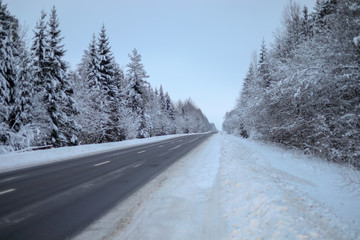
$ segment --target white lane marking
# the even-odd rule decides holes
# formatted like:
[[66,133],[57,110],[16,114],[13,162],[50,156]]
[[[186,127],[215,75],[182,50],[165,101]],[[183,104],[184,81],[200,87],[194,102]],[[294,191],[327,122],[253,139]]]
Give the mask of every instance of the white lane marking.
[[146,160],[142,160],[138,162],[137,162],[132,165],[133,168],[136,168],[142,165],[146,162]]
[[181,146],[183,145],[179,145],[173,148],[169,149],[169,151],[174,150],[180,147]]
[[10,189],[0,192],[0,196],[1,195],[15,191],[17,189]]
[[165,147],[164,146],[164,145],[160,145],[159,148]]
[[200,138],[198,137],[190,141],[189,142],[189,143],[193,142],[198,139]]
[[144,151],[139,151],[138,154],[146,152],[146,150],[142,150]]
[[106,162],[99,163],[94,165],[94,166],[98,166],[106,164],[112,162],[110,161],[104,161]]
[[0,183],[6,182],[19,178],[24,176],[25,175],[20,175],[22,176],[19,176],[8,178],[5,179],[0,181]]
[[134,164],[133,168],[136,168],[142,165],[142,163],[139,163],[135,165]]

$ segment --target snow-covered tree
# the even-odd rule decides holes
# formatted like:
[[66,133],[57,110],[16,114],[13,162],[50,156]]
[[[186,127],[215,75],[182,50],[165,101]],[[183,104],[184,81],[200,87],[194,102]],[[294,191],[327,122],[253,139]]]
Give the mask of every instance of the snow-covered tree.
[[197,107],[196,107],[194,103],[191,99],[188,99],[183,102],[179,101],[176,107],[177,115],[176,119],[178,131],[176,132],[181,133],[197,133],[209,131],[213,128],[212,127],[208,120],[203,114],[201,110]]
[[[360,32],[360,4],[355,0],[336,1],[332,0],[318,0],[314,12],[310,14],[308,19],[305,9],[301,18],[297,6],[292,4],[286,8],[284,19],[284,31],[277,35],[274,48],[267,51],[269,76],[271,77],[271,83],[265,91],[259,91],[259,72],[261,67],[250,71],[245,79],[244,84],[238,103],[233,111],[226,115],[224,123],[224,130],[234,133],[239,132],[235,129],[243,128],[250,132],[250,136],[281,143],[290,146],[299,148],[308,153],[317,154],[338,162],[347,162],[360,167],[360,108],[360,91],[359,48],[354,44]],[[306,34],[309,28],[310,34]]]
[[16,150],[35,145],[52,145],[56,147],[81,143],[96,143],[177,133],[207,131],[214,128],[200,110],[189,100],[175,107],[168,93],[160,86],[160,92],[154,91],[147,81],[148,76],[141,61],[141,56],[135,48],[130,56],[130,62],[127,66],[126,76],[114,59],[104,25],[102,26],[99,36],[92,39],[76,71],[70,71],[67,63],[64,59],[65,52],[57,15],[55,7],[51,10],[48,20],[45,12],[41,11],[41,16],[35,27],[31,48],[28,49],[24,40],[25,36],[21,31],[17,19],[7,10],[7,6],[0,0],[0,152]]
[[53,6],[48,23],[45,22],[46,13],[42,12],[41,17],[35,28],[35,34],[32,48],[35,81],[35,89],[38,101],[35,111],[37,116],[36,122],[39,130],[38,144],[51,144],[55,146],[62,146],[70,144],[77,144],[77,132],[79,128],[73,118],[77,111],[73,98],[71,97],[73,93],[72,87],[69,81],[67,71],[68,65],[63,59],[65,52],[61,43],[63,38],[60,35],[59,24],[55,7]]
[[271,82],[270,78],[269,65],[267,53],[267,49],[266,47],[265,40],[263,40],[261,46],[259,57],[258,69],[260,85],[261,87],[265,88],[269,87]]
[[169,94],[168,93],[167,91],[165,94],[166,110],[166,112],[168,116],[171,119],[169,120],[174,120],[175,118],[175,109],[172,101]]
[[13,126],[15,121],[14,116],[13,108],[15,100],[16,69],[15,62],[16,64],[16,47],[14,43],[16,43],[18,38],[17,34],[18,22],[10,13],[7,9],[7,5],[3,4],[0,0],[0,125],[0,141],[4,144],[2,145],[7,145],[9,140],[9,135]]
[[71,78],[75,88],[75,96],[76,100],[79,105],[79,115],[77,116],[77,120],[82,127],[81,136],[81,142],[88,143],[100,142],[101,130],[100,125],[101,127],[102,118],[104,117],[102,103],[103,103],[102,99],[103,97],[100,91],[101,87],[99,80],[98,63],[97,45],[95,36],[94,34],[88,48],[84,52],[81,62],[78,66],[77,72],[71,74],[72,78]]
[[118,91],[116,83],[117,79],[115,79],[115,71],[116,65],[111,49],[108,37],[107,38],[105,26],[103,25],[100,32],[98,39],[97,45],[98,67],[98,80],[100,84],[101,88],[101,96],[103,96],[103,100],[102,104],[104,112],[107,116],[102,123],[101,126],[104,130],[103,141],[105,142],[117,140],[116,136],[121,135],[119,130],[117,126],[119,125],[118,122],[117,95]]
[[302,12],[302,23],[301,28],[302,40],[307,40],[312,36],[311,23],[311,22],[307,6],[304,6]]
[[97,39],[94,34],[88,47],[85,51],[81,62],[78,68],[82,89],[79,90],[84,93],[77,96],[82,103],[81,120],[83,127],[83,137],[86,142],[105,142],[122,140],[126,138],[126,126],[130,118],[127,106],[126,92],[127,86],[123,72],[115,61],[106,32],[105,26],[103,25]]
[[56,9],[54,6],[51,11],[50,18],[48,24],[47,40],[49,49],[47,59],[49,66],[49,78],[47,84],[47,93],[46,97],[50,99],[48,107],[48,112],[55,126],[52,132],[53,141],[57,146],[68,145],[73,145],[78,143],[78,139],[77,135],[79,130],[78,124],[74,121],[74,117],[78,112],[73,97],[73,88],[69,80],[68,71],[68,64],[63,59],[65,53],[64,46],[62,43],[63,37],[61,37],[61,31],[59,28],[59,22],[57,15]]
[[31,77],[31,66],[29,63],[29,57],[17,19],[7,10],[7,6],[0,0],[0,142],[2,146],[0,146],[0,152],[6,150],[15,150],[29,146],[32,140],[32,129],[28,127],[31,121],[31,92],[32,88]]
[[131,62],[127,66],[127,71],[126,80],[128,85],[127,88],[128,93],[127,94],[127,98],[128,106],[139,118],[140,125],[138,131],[138,137],[142,138],[150,136],[149,135],[147,121],[148,116],[146,116],[145,105],[146,101],[147,89],[148,82],[145,80],[149,77],[146,72],[142,63],[141,62],[142,58],[135,48],[129,56]]
[[17,74],[16,78],[15,99],[15,111],[16,115],[15,117],[14,128],[17,133],[16,145],[15,149],[20,149],[28,147],[33,144],[35,127],[34,129],[34,115],[33,111],[34,99],[34,93],[33,86],[34,88],[33,74],[34,70],[32,64],[31,54],[26,47],[25,43],[22,39],[25,37],[23,32],[17,44],[19,52],[17,60]]
[[98,39],[97,45],[98,59],[98,65],[99,81],[106,96],[107,100],[111,100],[114,96],[116,89],[114,89],[115,64],[108,37],[107,38],[105,26],[103,25],[100,32]]

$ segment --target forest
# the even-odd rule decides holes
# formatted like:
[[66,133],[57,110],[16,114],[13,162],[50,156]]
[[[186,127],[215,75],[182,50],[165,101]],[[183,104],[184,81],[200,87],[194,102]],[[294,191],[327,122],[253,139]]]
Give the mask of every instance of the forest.
[[32,42],[26,42],[26,33],[16,17],[11,14],[4,3],[0,0],[0,153],[19,150],[37,146],[51,146],[56,147],[119,141],[129,139],[183,133],[197,133],[215,130],[214,124],[210,124],[200,109],[189,99],[175,104],[162,87],[154,89],[148,81],[149,76],[142,63],[142,57],[135,48],[129,55],[129,62],[123,70],[115,60],[104,24],[98,34],[94,34],[85,50],[81,61],[74,70],[70,68],[64,57],[66,50],[63,44],[59,20],[54,6],[48,14],[42,11],[33,33]]
[[231,134],[252,138],[264,141],[278,143],[284,146],[299,149],[305,153],[326,158],[330,161],[350,164],[356,167],[360,167],[360,4],[358,0],[317,0],[313,11],[309,12],[306,6],[302,7],[292,1],[285,7],[281,23],[281,27],[275,34],[274,42],[268,46],[263,40],[259,54],[253,57],[234,109],[226,114],[222,129]]

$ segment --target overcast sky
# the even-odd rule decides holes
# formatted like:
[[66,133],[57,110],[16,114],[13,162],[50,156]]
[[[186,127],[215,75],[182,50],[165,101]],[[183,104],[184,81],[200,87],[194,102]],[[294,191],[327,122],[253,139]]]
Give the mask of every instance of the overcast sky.
[[[33,30],[42,10],[49,13],[54,4],[57,9],[66,51],[65,59],[73,68],[78,64],[94,33],[98,34],[103,23],[104,24],[117,62],[124,67],[129,62],[128,55],[134,47],[142,56],[146,71],[150,76],[149,81],[153,87],[159,87],[161,83],[174,101],[191,97],[209,119],[220,129],[225,113],[232,109],[241,88],[243,79],[246,74],[253,53],[258,50],[263,37],[269,46],[273,40],[273,34],[280,26],[280,21],[283,9],[290,0],[111,0],[2,0],[8,4],[8,8],[28,29],[29,42],[33,36]],[[311,12],[316,0],[297,0],[301,6],[307,5]]]

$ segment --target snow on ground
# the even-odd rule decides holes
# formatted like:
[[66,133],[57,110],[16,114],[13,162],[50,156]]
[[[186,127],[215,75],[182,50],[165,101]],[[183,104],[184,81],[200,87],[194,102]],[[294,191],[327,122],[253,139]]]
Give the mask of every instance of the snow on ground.
[[96,144],[82,145],[78,146],[57,148],[45,150],[41,150],[28,152],[13,152],[5,154],[0,154],[0,172],[3,172],[22,168],[27,167],[64,160],[87,155],[94,154],[102,152],[110,151],[122,148],[127,147],[160,141],[177,137],[185,135],[186,134],[178,134],[176,135],[172,135],[155,137],[143,139],[137,139],[118,142]]
[[343,174],[355,174],[351,168],[340,167],[322,160],[311,158],[275,147],[229,136],[224,136],[224,141],[222,146],[221,175],[222,191],[226,193],[220,200],[224,210],[223,216],[228,223],[226,231],[226,239],[360,239],[360,234],[360,194],[351,188],[344,188]]
[[151,239],[161,240],[178,239],[315,239],[360,239],[360,214],[359,173],[348,167],[332,164],[320,159],[315,159],[277,147],[242,139],[221,133],[213,136],[189,154],[174,164],[123,202],[77,237],[75,239]]

